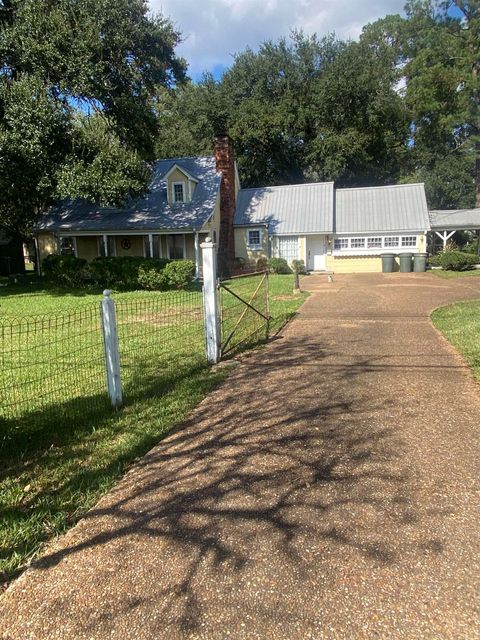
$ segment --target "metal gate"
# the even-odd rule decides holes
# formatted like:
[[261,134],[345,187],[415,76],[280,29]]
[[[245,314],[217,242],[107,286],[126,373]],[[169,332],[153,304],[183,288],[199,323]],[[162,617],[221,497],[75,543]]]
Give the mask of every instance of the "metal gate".
[[220,282],[221,338],[221,353],[222,357],[253,345],[267,338],[269,326],[268,273],[262,272],[257,274],[243,275],[235,277]]

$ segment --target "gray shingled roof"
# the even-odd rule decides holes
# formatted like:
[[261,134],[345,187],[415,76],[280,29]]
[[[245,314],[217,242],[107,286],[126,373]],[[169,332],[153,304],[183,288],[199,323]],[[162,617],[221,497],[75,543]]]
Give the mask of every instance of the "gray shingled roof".
[[391,186],[336,189],[336,220],[335,233],[340,234],[378,232],[403,232],[426,230],[430,228],[427,204],[423,184],[407,184]]
[[[154,167],[152,180],[149,186],[149,192],[142,198],[123,209],[103,208],[84,201],[62,202],[48,211],[36,224],[36,231],[45,231],[92,232],[157,230],[161,229],[172,230],[200,229],[213,213],[220,186],[222,175],[216,171],[215,158],[211,157],[193,158],[176,158],[158,161]],[[166,184],[163,178],[170,168],[176,164],[199,180],[190,203],[169,204],[167,200]]]
[[439,229],[443,230],[452,229],[460,230],[473,229],[480,229],[480,208],[475,209],[449,210],[433,210],[429,212],[430,216],[431,225],[433,229]]
[[290,234],[333,233],[333,209],[334,187],[333,181],[326,183],[317,183],[249,189],[242,189],[239,193],[235,221],[236,225],[245,226],[259,224],[268,224],[270,233],[279,235]]

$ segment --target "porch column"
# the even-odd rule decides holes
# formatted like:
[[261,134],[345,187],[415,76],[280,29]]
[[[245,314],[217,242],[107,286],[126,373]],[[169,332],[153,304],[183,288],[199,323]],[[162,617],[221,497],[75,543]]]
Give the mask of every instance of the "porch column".
[[183,234],[183,259],[186,259],[187,255],[186,246],[186,234]]
[[104,234],[103,237],[103,241],[104,251],[105,257],[108,257],[108,239],[107,235]]
[[148,234],[149,245],[150,253],[150,258],[153,258],[153,234],[149,233],[151,234]]
[[194,237],[195,259],[195,277],[197,280],[200,276],[200,255],[199,238],[199,234],[195,233]]
[[76,236],[73,237],[73,238],[74,256],[78,258],[77,240]]

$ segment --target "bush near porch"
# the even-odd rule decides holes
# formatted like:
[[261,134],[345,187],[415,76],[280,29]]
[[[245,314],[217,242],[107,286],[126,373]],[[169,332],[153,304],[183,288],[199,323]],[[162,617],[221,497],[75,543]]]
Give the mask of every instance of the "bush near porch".
[[128,256],[124,257],[99,257],[89,263],[85,260],[71,255],[49,255],[43,262],[43,269],[46,276],[56,285],[69,287],[96,286],[126,291],[139,289],[154,290],[181,289],[186,287],[192,279],[195,271],[195,264],[189,260],[176,260],[158,259]]

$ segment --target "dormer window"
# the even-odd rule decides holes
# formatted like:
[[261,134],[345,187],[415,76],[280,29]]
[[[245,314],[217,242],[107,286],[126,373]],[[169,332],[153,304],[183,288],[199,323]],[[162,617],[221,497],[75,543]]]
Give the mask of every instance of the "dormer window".
[[183,182],[174,182],[172,186],[173,192],[173,201],[174,203],[185,202],[185,186]]

